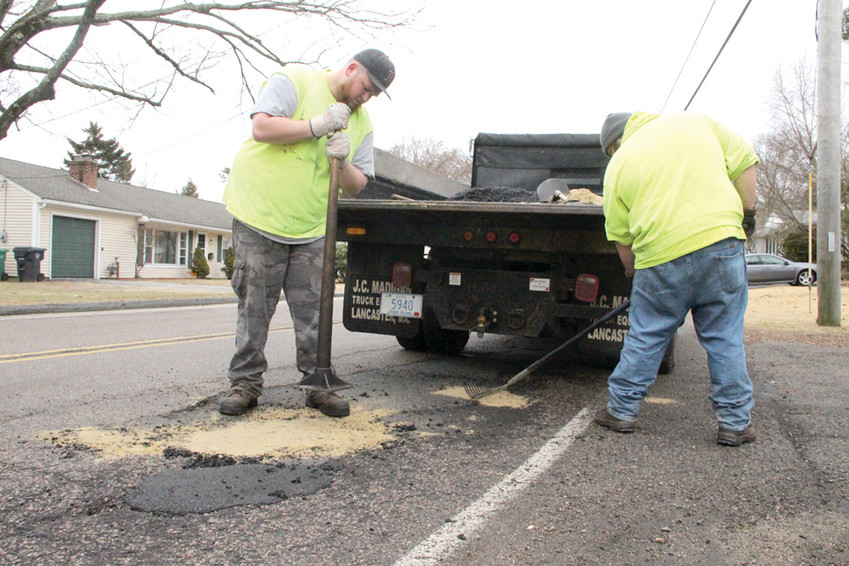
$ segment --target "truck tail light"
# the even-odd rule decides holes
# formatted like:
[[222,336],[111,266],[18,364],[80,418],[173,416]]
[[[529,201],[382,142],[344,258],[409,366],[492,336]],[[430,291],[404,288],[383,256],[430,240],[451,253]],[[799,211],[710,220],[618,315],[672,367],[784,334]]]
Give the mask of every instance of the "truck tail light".
[[474,233],[470,230],[465,230],[462,235],[462,236],[465,241],[471,241],[474,237]]
[[486,240],[491,243],[495,242],[497,238],[497,234],[493,231],[488,231],[486,234]]
[[366,233],[366,229],[361,227],[347,227],[345,232],[349,235],[355,235],[359,236],[367,234]]
[[599,280],[597,276],[590,274],[579,274],[576,280],[575,289],[575,298],[581,301],[591,303],[597,299],[599,288]]
[[520,234],[517,232],[511,232],[508,237],[509,242],[516,244],[520,242],[521,238]]
[[412,268],[410,264],[402,263],[396,263],[393,265],[392,276],[392,282],[395,287],[412,287]]

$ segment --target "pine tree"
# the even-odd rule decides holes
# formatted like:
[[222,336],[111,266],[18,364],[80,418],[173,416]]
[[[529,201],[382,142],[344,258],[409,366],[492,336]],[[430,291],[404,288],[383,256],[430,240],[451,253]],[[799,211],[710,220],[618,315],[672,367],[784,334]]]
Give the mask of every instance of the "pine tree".
[[203,249],[198,246],[194,251],[189,269],[198,278],[206,278],[210,272],[210,268]]
[[233,274],[235,270],[234,266],[235,256],[235,249],[231,246],[225,250],[224,255],[224,266],[220,269],[224,272],[227,279],[232,279]]
[[124,151],[115,138],[105,140],[101,129],[95,122],[90,122],[89,127],[83,130],[88,136],[85,140],[78,142],[67,138],[73,150],[68,152],[69,159],[64,160],[65,166],[69,167],[73,155],[89,155],[98,162],[98,176],[114,181],[129,182],[136,171],[132,167],[131,153]]
[[185,186],[184,186],[179,194],[183,196],[187,196],[195,198],[199,198],[199,190],[196,184],[190,179]]

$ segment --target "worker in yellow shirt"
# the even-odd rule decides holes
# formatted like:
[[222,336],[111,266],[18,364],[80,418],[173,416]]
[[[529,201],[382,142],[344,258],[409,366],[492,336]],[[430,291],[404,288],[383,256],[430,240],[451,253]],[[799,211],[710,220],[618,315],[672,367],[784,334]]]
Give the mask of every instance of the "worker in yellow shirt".
[[743,336],[743,322],[748,296],[744,243],[755,227],[756,155],[750,144],[721,124],[705,115],[685,112],[666,116],[638,112],[609,114],[601,131],[602,150],[611,157],[604,178],[605,227],[608,239],[614,242],[628,277],[632,277],[630,328],[617,366],[608,380],[608,407],[596,413],[595,423],[618,432],[633,432],[641,404],[657,375],[666,347],[690,311],[698,337],[707,354],[712,388],[711,401],[719,426],[716,439],[718,444],[736,446],[757,439],[751,420],[753,389],[747,370]]
[[[264,352],[270,323],[283,290],[294,323],[297,367],[306,377],[315,371],[326,215],[330,172],[329,159],[340,159],[339,185],[346,195],[356,196],[374,176],[373,127],[364,104],[385,91],[395,77],[395,66],[382,51],[366,48],[336,70],[323,70],[292,63],[267,79],[251,111],[252,135],[237,151],[223,198],[228,211],[234,216],[233,237],[235,256],[232,286],[238,296],[236,347],[228,372],[230,388],[220,401],[219,412],[237,416],[256,406],[263,387],[263,374],[268,366]],[[349,415],[349,403],[330,390],[309,390],[305,405],[335,418]]]

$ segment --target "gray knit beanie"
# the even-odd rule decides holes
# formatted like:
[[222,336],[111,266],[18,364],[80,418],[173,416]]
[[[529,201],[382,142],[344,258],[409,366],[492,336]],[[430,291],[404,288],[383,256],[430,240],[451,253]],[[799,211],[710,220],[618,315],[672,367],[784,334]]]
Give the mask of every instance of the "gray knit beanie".
[[600,136],[601,148],[605,155],[608,155],[608,150],[612,144],[622,137],[627,122],[633,113],[628,112],[610,113],[605,120],[602,127]]

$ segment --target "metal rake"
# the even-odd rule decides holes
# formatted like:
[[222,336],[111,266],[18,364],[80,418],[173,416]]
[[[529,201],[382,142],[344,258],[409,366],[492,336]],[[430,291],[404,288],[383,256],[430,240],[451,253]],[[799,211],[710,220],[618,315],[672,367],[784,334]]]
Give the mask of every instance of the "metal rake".
[[471,385],[465,387],[465,391],[471,400],[476,400],[504,390],[517,383],[527,378],[530,374],[577,340],[585,336],[595,329],[607,322],[630,306],[630,299],[628,299],[576,334],[559,346],[511,378],[509,381],[502,385],[489,388],[482,386]]

